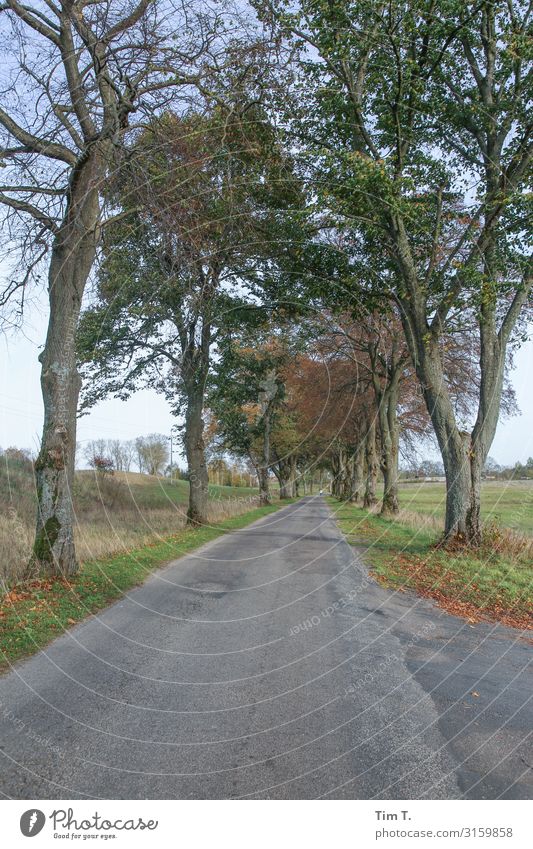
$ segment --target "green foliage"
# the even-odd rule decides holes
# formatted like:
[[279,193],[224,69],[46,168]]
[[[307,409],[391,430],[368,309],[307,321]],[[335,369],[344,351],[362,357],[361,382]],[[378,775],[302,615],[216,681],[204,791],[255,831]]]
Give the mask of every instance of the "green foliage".
[[[430,317],[435,309],[459,325],[466,320],[465,305],[476,313],[488,298],[499,316],[521,283],[529,261],[524,239],[532,195],[524,190],[531,175],[531,126],[528,104],[532,79],[526,6],[518,1],[508,3],[414,0],[377,4],[373,0],[301,1],[296,5],[262,3],[255,3],[266,19],[273,20],[301,55],[287,120],[300,145],[300,157],[313,188],[315,210],[326,222],[317,246],[309,249],[317,279],[313,289],[334,289],[334,300],[356,307],[358,299],[381,295],[399,297],[407,309],[416,296]],[[490,231],[491,266],[482,260]]]
[[208,404],[217,422],[217,438],[220,446],[239,456],[248,457],[261,452],[260,445],[266,427],[280,436],[285,427],[293,426],[283,409],[285,395],[284,370],[294,357],[298,346],[298,337],[286,335],[281,330],[277,336],[268,328],[262,332],[258,327],[254,332],[236,334],[223,342],[215,369],[209,381]]

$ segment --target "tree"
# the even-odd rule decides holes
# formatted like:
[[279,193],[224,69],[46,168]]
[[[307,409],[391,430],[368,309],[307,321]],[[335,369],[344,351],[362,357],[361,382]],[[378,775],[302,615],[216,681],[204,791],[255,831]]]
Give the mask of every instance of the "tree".
[[[295,90],[293,128],[313,160],[316,190],[340,230],[351,235],[348,248],[352,265],[352,298],[366,297],[371,290],[387,294],[399,309],[406,339],[443,458],[447,485],[445,536],[479,542],[480,474],[495,433],[502,394],[507,349],[525,306],[530,302],[533,281],[525,236],[529,200],[524,190],[531,170],[532,126],[526,103],[532,73],[527,64],[528,5],[519,0],[470,2],[414,0],[379,3],[368,0],[324,4],[314,0],[302,0],[295,11],[271,3],[259,4],[265,15],[304,48],[299,81]],[[457,420],[447,383],[442,344],[443,335],[470,326],[477,327],[479,358],[479,389],[474,427],[466,432]]]
[[[219,439],[225,448],[238,456],[246,457],[251,461],[258,477],[260,503],[265,505],[271,503],[270,474],[273,465],[279,467],[284,458],[279,452],[272,456],[272,436],[277,426],[285,395],[284,372],[287,364],[293,357],[289,341],[281,335],[273,335],[268,327],[263,335],[257,327],[253,347],[250,339],[243,334],[228,337],[221,345],[219,359],[210,381],[208,404],[216,420]],[[278,449],[281,444],[278,428]]]
[[[380,466],[384,482],[384,489],[381,513],[386,514],[395,514],[399,512],[398,492],[400,427],[399,415],[400,393],[412,375],[409,368],[409,353],[402,338],[401,325],[391,310],[387,312],[371,312],[359,311],[356,320],[345,314],[337,318],[329,334],[333,348],[354,363],[358,389],[365,383],[370,386],[374,395],[376,424],[379,430]],[[365,500],[368,506],[376,502],[376,456],[376,440],[372,422],[366,444],[366,459],[368,471]],[[360,467],[362,460],[358,457],[357,461]]]
[[[327,346],[331,355],[336,352],[354,363],[354,386],[360,391],[364,384],[370,385],[374,395],[376,424],[379,440],[379,462],[384,484],[381,513],[394,514],[399,512],[398,490],[400,438],[427,437],[431,429],[431,421],[421,400],[419,385],[413,368],[397,310],[386,301],[371,312],[361,307],[352,315],[344,313],[327,317],[320,344],[323,350]],[[477,374],[474,361],[475,343],[472,334],[462,333],[443,337],[442,344],[448,387],[456,415],[466,420],[475,406],[478,389]],[[505,400],[507,407],[513,396],[507,386]]]
[[232,107],[215,105],[201,114],[192,111],[185,117],[168,114],[147,129],[134,148],[115,196],[125,215],[104,243],[104,260],[99,280],[98,302],[85,313],[78,334],[82,372],[88,379],[83,403],[86,407],[110,392],[124,397],[145,381],[164,393],[176,411],[184,410],[183,438],[190,484],[188,523],[199,524],[207,522],[208,475],[203,420],[205,387],[215,344],[234,328],[257,320],[264,277],[272,275],[277,253],[272,241],[283,232],[290,208],[299,201],[298,186],[291,174],[291,162],[279,149],[270,124],[248,90],[245,101],[241,83],[235,80]]
[[298,457],[303,459],[306,466],[332,468],[332,493],[341,499],[357,501],[363,496],[365,454],[370,452],[370,441],[375,441],[375,435],[371,425],[376,414],[373,396],[368,383],[360,380],[358,369],[351,360],[340,352],[323,333],[312,342],[312,333],[308,337],[307,354],[301,354],[293,364],[287,377],[286,392],[290,400],[290,408],[296,420],[299,440],[297,451]]
[[96,468],[94,460],[97,457],[104,457],[108,455],[108,441],[105,439],[99,439],[95,440],[89,440],[85,445],[83,449],[84,457],[88,464],[92,468]]
[[5,1],[0,4],[3,43],[7,45],[9,82],[2,94],[0,125],[4,136],[1,155],[6,182],[0,189],[0,200],[7,211],[12,238],[19,236],[19,222],[27,223],[22,250],[27,272],[9,284],[1,302],[24,293],[34,269],[49,255],[48,288],[50,311],[46,343],[40,356],[44,419],[41,449],[35,465],[38,512],[32,571],[69,575],[77,569],[73,538],[71,497],[76,439],[76,416],[80,382],[76,366],[75,335],[82,298],[95,258],[103,222],[101,200],[107,177],[116,168],[135,113],[151,114],[177,90],[190,99],[192,83],[200,81],[206,86],[209,72],[201,73],[202,57],[220,52],[223,42],[219,17],[210,23],[208,16],[185,5],[174,15],[171,5],[152,0],[116,4],[108,0],[62,0],[56,3]]
[[168,440],[164,435],[158,434],[152,434],[142,437],[138,437],[135,442],[136,450],[138,458],[139,470],[151,475],[161,475],[168,462],[169,453],[168,448]]

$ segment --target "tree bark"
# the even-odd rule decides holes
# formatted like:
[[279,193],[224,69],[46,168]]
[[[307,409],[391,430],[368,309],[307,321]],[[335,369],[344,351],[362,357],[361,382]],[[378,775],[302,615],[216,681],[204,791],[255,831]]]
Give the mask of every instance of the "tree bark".
[[352,455],[346,460],[345,467],[345,474],[343,482],[343,489],[342,496],[344,501],[351,501],[353,492],[354,470],[354,456]]
[[382,515],[394,515],[399,513],[398,485],[399,439],[399,427],[397,417],[397,413],[399,386],[399,373],[395,372],[391,377],[390,382],[383,394],[382,402],[379,407],[379,418],[381,449],[381,469],[384,481],[384,491],[381,511]]
[[295,498],[298,494],[297,461],[295,456],[291,455],[289,459],[290,469],[289,481],[290,489],[290,497]]
[[208,523],[208,473],[203,436],[204,423],[203,418],[203,392],[189,396],[187,406],[185,418],[185,432],[184,439],[188,470],[189,484],[189,500],[187,516],[187,524],[195,526]]
[[280,499],[285,499],[292,498],[294,493],[294,479],[293,475],[294,471],[294,463],[291,457],[285,457],[281,459],[278,458],[275,464],[272,465],[279,484],[279,493]]
[[[187,516],[187,524],[195,526],[208,523],[208,495],[209,477],[203,435],[204,428],[203,415],[206,382],[210,364],[210,348],[212,340],[212,329],[208,316],[202,313],[200,306],[195,320],[185,328],[180,318],[176,317],[176,325],[181,336],[182,356],[181,376],[186,398],[185,426],[184,441],[187,462],[189,482],[189,500]],[[199,341],[196,337],[198,320],[202,321]]]
[[350,499],[351,503],[358,503],[362,499],[364,482],[364,443],[358,442],[354,451],[352,467],[352,475]]
[[[470,499],[466,516],[466,535],[469,543],[476,545],[481,542],[480,504],[481,500],[481,476],[497,427],[503,388],[506,350],[509,331],[499,333],[497,329],[495,304],[488,298],[484,298],[480,310],[480,391],[477,415],[472,434],[469,453],[470,465]],[[491,275],[491,265],[496,264],[491,247],[486,253],[485,275],[489,280]]]
[[80,380],[76,364],[76,332],[84,290],[95,259],[98,238],[99,210],[98,183],[104,173],[96,154],[86,159],[72,174],[70,194],[63,222],[54,240],[49,271],[49,297],[50,311],[46,342],[39,359],[41,363],[41,385],[44,408],[44,422],[40,450],[35,465],[36,487],[38,501],[36,531],[32,557],[28,569],[29,574],[70,576],[77,571],[73,531],[72,491],[75,465],[76,425]]
[[446,385],[436,341],[420,339],[417,373],[422,386],[426,405],[432,421],[443,460],[446,480],[446,510],[444,535],[446,539],[458,538],[466,540],[467,532],[466,518],[471,496],[470,451],[470,434],[461,432],[457,426],[454,411]]
[[259,489],[259,502],[262,507],[271,503],[271,498],[269,482],[269,474],[268,467],[262,464],[258,467]]
[[371,507],[377,503],[377,498],[376,494],[378,471],[378,463],[376,447],[376,431],[375,420],[373,419],[368,428],[365,440],[366,478],[366,483],[363,504],[365,508]]

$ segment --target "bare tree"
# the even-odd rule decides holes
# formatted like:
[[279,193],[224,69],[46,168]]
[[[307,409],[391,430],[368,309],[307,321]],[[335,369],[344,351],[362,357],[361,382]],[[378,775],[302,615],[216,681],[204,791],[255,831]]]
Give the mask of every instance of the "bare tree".
[[133,440],[122,441],[122,469],[124,472],[128,472],[131,470],[131,466],[134,460],[135,452],[135,445]]
[[131,117],[137,112],[139,122],[166,106],[173,97],[191,98],[191,85],[203,86],[209,74],[216,70],[223,41],[220,13],[212,15],[184,2],[174,9],[172,0],[126,0],[122,4],[111,0],[65,0],[23,3],[14,0],[0,3],[1,38],[7,49],[8,83],[1,93],[0,127],[3,131],[1,154],[6,183],[0,187],[0,201],[5,205],[11,237],[20,236],[26,272],[8,284],[0,301],[2,305],[18,294],[22,301],[33,272],[49,253],[48,284],[50,315],[45,346],[40,356],[44,419],[41,449],[35,465],[39,503],[32,569],[41,573],[72,574],[77,568],[73,539],[71,494],[76,440],[76,414],[80,385],[75,356],[75,334],[83,295],[96,255],[103,222],[102,195],[106,180],[118,164],[127,134],[137,128]]
[[168,444],[167,439],[164,435],[158,434],[151,434],[145,437],[138,437],[136,441],[136,448],[138,456],[140,470],[152,475],[160,475],[168,462]]
[[108,440],[100,438],[101,439],[91,440],[87,441],[83,449],[83,454],[85,459],[90,467],[94,468],[94,457],[104,457],[109,456],[112,460],[109,448]]

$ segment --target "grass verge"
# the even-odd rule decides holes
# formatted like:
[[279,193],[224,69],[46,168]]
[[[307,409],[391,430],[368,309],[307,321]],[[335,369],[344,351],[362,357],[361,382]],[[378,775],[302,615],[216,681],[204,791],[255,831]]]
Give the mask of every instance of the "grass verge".
[[486,619],[522,629],[533,629],[533,570],[529,546],[517,551],[513,550],[512,541],[506,544],[506,534],[490,524],[486,529],[484,545],[478,550],[452,550],[438,546],[438,533],[422,525],[418,528],[398,520],[385,518],[353,505],[341,504],[333,499],[329,500],[337,521],[350,544],[365,547],[365,558],[374,577],[383,585],[402,591],[410,589],[433,599],[449,612],[474,622]]
[[90,614],[102,609],[129,589],[142,583],[150,572],[224,534],[244,527],[264,516],[276,511],[291,501],[285,501],[258,508],[226,520],[223,524],[181,529],[178,533],[159,542],[107,559],[84,562],[78,573],[70,579],[38,580],[17,586],[4,596],[0,604],[0,671],[4,671],[14,662],[39,650],[64,631]]

